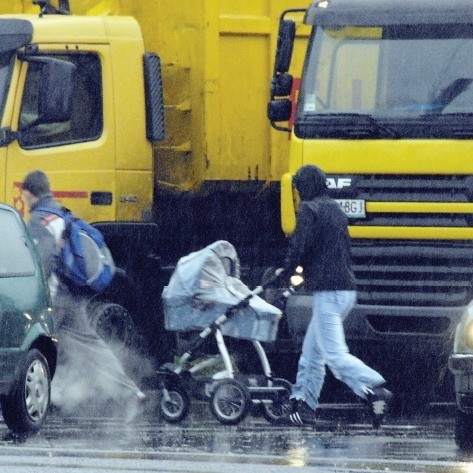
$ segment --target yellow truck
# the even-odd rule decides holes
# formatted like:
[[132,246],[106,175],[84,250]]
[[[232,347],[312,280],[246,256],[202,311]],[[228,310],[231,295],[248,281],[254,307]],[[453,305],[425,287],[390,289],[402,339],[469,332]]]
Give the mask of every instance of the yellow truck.
[[[101,228],[118,265],[117,276],[109,293],[99,295],[90,302],[90,316],[103,336],[124,349],[141,345],[147,354],[168,357],[172,336],[163,334],[160,306],[161,290],[178,258],[219,239],[227,239],[237,248],[248,284],[255,285],[268,265],[274,263],[284,249],[285,237],[279,222],[279,178],[287,170],[289,137],[270,131],[266,111],[280,11],[297,6],[294,0],[91,0],[0,0],[0,197],[28,217],[20,190],[23,177],[31,169],[43,169],[50,176],[55,197],[65,206]],[[302,45],[308,40],[303,30],[296,41]],[[302,68],[302,55],[296,56],[295,67]]]
[[[421,387],[433,401],[452,394],[453,381],[447,376],[447,359],[452,349],[453,335],[461,314],[472,298],[473,251],[473,64],[470,59],[473,51],[473,18],[469,0],[436,1],[340,0],[316,0],[303,13],[304,24],[311,29],[302,75],[296,77],[288,70],[297,22],[282,13],[268,115],[273,127],[291,135],[288,171],[281,178],[282,227],[287,235],[294,230],[296,201],[291,184],[292,177],[301,165],[316,164],[327,173],[329,190],[349,216],[355,270],[358,286],[358,304],[346,321],[347,336],[354,351],[363,350],[364,358],[385,373],[395,391],[410,390],[417,398]],[[311,300],[307,294],[292,298],[287,315],[295,332],[305,324],[295,316],[308,316]],[[296,106],[292,98],[294,81],[300,77],[300,89]],[[385,357],[387,347],[394,349],[395,356]]]

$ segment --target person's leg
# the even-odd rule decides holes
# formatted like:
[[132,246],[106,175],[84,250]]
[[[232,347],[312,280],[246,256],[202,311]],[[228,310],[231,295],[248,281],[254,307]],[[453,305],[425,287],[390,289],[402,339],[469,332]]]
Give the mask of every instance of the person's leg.
[[[111,349],[98,335],[90,324],[86,310],[86,299],[80,296],[72,296],[61,301],[60,322],[58,329],[60,340],[59,345],[61,356],[61,362],[52,383],[52,397],[56,404],[61,404],[71,410],[90,399],[104,401],[112,399],[126,406],[132,405],[135,411],[135,405],[144,400],[145,396],[134,382],[125,372],[119,360]],[[67,301],[68,307],[64,307]]]
[[348,385],[358,396],[366,400],[367,398],[366,390],[384,384],[385,380],[381,375],[354,356],[350,354],[346,343],[343,325],[343,321],[354,306],[356,299],[356,291],[325,291],[319,293],[319,316],[317,320],[318,324],[316,330],[321,350],[330,369],[336,378]]
[[319,345],[326,359],[327,364],[336,378],[348,385],[358,396],[367,401],[371,410],[373,425],[375,429],[379,427],[392,399],[392,393],[382,386],[386,382],[381,375],[357,358],[350,354],[346,344],[343,326],[343,321],[354,306],[356,295],[355,291],[334,291],[321,293],[320,304],[318,334]]
[[309,405],[311,409],[316,410],[318,406],[320,393],[324,382],[326,372],[325,367],[325,361],[317,342],[318,310],[318,293],[313,294],[312,316],[304,338],[301,355],[299,361],[296,382],[293,387],[291,397],[292,399],[303,400]]

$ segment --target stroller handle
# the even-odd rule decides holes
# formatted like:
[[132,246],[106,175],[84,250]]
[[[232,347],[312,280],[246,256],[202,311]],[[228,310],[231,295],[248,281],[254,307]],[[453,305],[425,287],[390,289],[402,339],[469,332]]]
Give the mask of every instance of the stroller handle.
[[260,293],[264,291],[267,288],[272,286],[277,282],[280,280],[283,275],[284,271],[284,268],[277,268],[272,275],[253,291],[254,292],[259,289],[259,292],[255,293],[255,295]]

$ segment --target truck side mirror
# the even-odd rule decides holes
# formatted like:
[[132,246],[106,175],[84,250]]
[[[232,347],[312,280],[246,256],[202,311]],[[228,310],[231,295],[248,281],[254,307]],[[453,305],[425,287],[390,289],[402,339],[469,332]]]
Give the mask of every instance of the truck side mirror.
[[[20,60],[28,62],[30,66],[36,68],[39,74],[38,97],[37,108],[34,120],[26,125],[26,129],[29,129],[36,125],[70,121],[72,110],[72,100],[75,83],[75,74],[76,66],[70,62],[49,57],[45,57],[29,54],[18,54]],[[25,131],[24,127],[21,131]]]
[[70,62],[51,58],[42,58],[41,75],[38,102],[38,123],[46,124],[49,123],[64,122],[70,120],[72,112],[72,101],[74,85],[74,77],[76,66]]
[[271,97],[282,96],[289,96],[292,90],[293,80],[293,76],[287,73],[279,74],[273,76],[271,83]]
[[160,60],[156,54],[152,53],[145,53],[143,59],[145,87],[146,115],[146,129],[147,139],[152,142],[156,141],[160,141],[164,139],[164,111],[163,90]]
[[279,25],[277,45],[274,70],[275,73],[286,73],[289,69],[291,61],[295,36],[295,22],[291,20],[281,20]]
[[270,121],[276,129],[280,129],[284,131],[291,131],[286,128],[279,128],[274,125],[274,122],[278,122],[287,121],[290,119],[292,111],[292,100],[285,98],[283,99],[277,99],[271,100],[268,104],[267,114]]

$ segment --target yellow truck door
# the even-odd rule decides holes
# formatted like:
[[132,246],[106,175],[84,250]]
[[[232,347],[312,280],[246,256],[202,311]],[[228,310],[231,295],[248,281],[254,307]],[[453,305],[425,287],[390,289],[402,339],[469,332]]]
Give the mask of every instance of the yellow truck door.
[[20,130],[19,137],[8,146],[6,169],[6,200],[21,212],[26,213],[19,189],[25,174],[33,169],[42,169],[50,176],[52,188],[58,201],[91,221],[112,220],[115,216],[114,198],[115,190],[115,127],[106,125],[113,123],[114,107],[112,87],[103,88],[103,82],[112,83],[111,70],[109,45],[41,44],[38,55],[72,62],[76,67],[71,119],[65,122],[35,125],[38,103],[39,68],[34,63],[22,61],[11,126],[14,131]]

